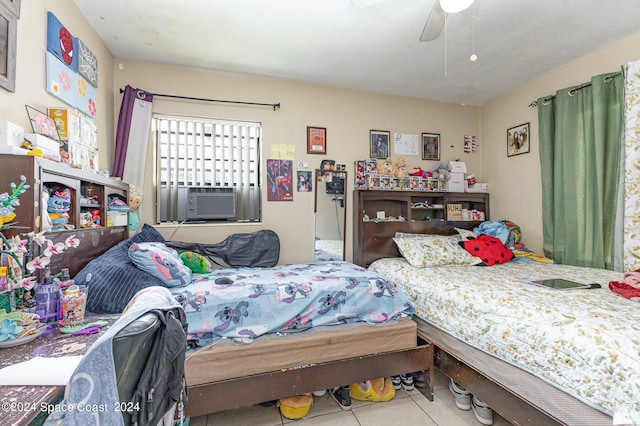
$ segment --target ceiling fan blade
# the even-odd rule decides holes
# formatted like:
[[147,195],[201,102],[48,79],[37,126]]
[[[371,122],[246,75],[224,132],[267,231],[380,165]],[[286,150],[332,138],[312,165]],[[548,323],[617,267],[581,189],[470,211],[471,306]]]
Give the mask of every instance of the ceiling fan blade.
[[425,24],[424,28],[420,37],[420,42],[426,42],[431,41],[439,37],[441,33],[444,26],[446,13],[442,9],[440,5],[440,1],[436,0],[430,13]]
[[351,0],[351,4],[355,7],[359,9],[363,9],[372,6],[376,5],[383,2],[385,0]]

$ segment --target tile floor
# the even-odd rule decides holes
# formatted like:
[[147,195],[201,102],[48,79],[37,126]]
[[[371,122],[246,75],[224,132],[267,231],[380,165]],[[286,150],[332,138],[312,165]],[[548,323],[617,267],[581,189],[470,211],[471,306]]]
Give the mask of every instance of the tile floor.
[[[351,410],[346,411],[341,409],[328,393],[321,397],[314,397],[314,404],[307,416],[299,420],[292,420],[282,417],[277,406],[265,407],[258,405],[212,414],[190,419],[190,426],[269,426],[297,424],[311,426],[359,426],[404,425],[445,426],[482,425],[475,419],[473,411],[463,411],[456,408],[453,398],[448,389],[448,379],[436,369],[435,392],[434,402],[430,402],[417,390],[411,391],[399,390],[392,401],[380,403],[353,401]],[[505,420],[494,413],[494,426],[504,426],[510,424]]]

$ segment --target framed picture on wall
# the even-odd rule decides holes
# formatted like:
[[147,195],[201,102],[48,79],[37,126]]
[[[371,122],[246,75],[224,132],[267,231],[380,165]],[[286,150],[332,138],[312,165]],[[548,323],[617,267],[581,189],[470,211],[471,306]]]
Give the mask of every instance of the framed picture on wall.
[[432,133],[422,133],[422,160],[431,160],[440,161],[440,134]]
[[21,0],[0,0],[0,4],[6,6],[9,11],[18,19],[20,18],[20,14]]
[[507,129],[507,156],[509,157],[530,152],[529,135],[529,123],[526,123]]
[[326,128],[319,127],[307,126],[307,154],[326,154],[327,132]]
[[370,130],[370,158],[386,158],[390,156],[389,149],[390,131]]
[[1,87],[11,92],[15,92],[16,67],[16,49],[17,43],[16,39],[17,33],[17,17],[7,6],[7,0],[0,0],[0,87]]

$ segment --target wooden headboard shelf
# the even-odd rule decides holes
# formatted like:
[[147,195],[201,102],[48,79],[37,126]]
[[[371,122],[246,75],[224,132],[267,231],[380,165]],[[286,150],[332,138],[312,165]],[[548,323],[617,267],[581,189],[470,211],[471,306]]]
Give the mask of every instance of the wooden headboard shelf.
[[[387,257],[399,257],[400,253],[392,239],[396,232],[427,234],[452,235],[456,233],[455,228],[472,229],[480,224],[480,220],[470,221],[446,221],[447,205],[451,203],[461,204],[465,209],[482,211],[486,221],[489,217],[489,193],[463,193],[373,190],[354,190],[353,195],[353,226],[354,232],[353,245],[353,255],[354,263],[367,268],[373,261]],[[363,218],[365,214],[371,219],[375,219],[378,211],[384,211],[384,216],[403,217],[407,221],[372,222],[364,222]],[[413,207],[417,203],[426,203],[430,208],[418,207]]]

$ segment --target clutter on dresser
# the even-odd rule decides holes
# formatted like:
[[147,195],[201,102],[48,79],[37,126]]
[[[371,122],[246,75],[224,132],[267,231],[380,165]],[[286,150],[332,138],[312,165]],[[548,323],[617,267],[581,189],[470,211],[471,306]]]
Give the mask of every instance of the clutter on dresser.
[[426,170],[419,166],[410,168],[403,157],[399,157],[395,162],[390,158],[372,158],[354,161],[354,185],[356,190],[388,190],[411,191],[442,192],[488,192],[487,184],[477,182],[474,174],[466,175],[467,171],[466,163],[458,160],[446,162],[437,162],[431,166],[431,170]]
[[16,155],[27,155],[43,158],[64,164],[74,168],[84,170],[93,173],[99,173],[98,163],[97,130],[94,120],[79,111],[72,108],[62,108],[56,107],[48,108],[46,113],[25,104],[25,106],[31,127],[31,132],[26,131],[23,127],[8,121],[0,121],[0,153]]
[[[58,311],[58,286],[55,282],[56,278],[51,276],[48,268],[52,257],[70,248],[77,247],[80,243],[72,234],[62,242],[54,243],[46,237],[44,231],[39,233],[32,231],[24,233],[14,232],[8,238],[4,231],[26,228],[27,232],[31,227],[20,226],[15,220],[17,217],[16,208],[20,206],[20,197],[30,189],[25,176],[20,176],[20,183],[10,182],[11,192],[0,193],[0,313],[17,311],[37,314],[42,320],[57,319]],[[68,195],[62,190],[51,198],[58,201],[46,207],[55,205],[54,221],[57,227],[64,219],[63,214],[68,208]]]

